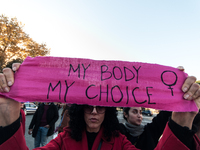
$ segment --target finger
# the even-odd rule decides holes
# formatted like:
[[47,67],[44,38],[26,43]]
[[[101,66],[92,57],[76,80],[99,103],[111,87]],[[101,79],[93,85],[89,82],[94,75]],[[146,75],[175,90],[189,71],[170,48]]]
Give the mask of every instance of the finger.
[[182,66],[178,66],[177,68],[182,71],[184,71],[184,67]]
[[194,100],[198,108],[200,109],[200,97],[199,97]]
[[13,63],[12,65],[12,69],[13,71],[17,71],[19,68],[21,64],[22,63]]
[[200,98],[200,85],[198,84],[197,83],[198,88],[192,97],[193,100],[194,98],[194,100],[198,98],[199,96]]
[[188,76],[184,83],[182,87],[182,91],[184,92],[187,92],[190,88],[193,83],[195,83],[196,79],[197,78],[193,76],[189,76],[189,78]]
[[9,92],[10,89],[9,88],[7,85],[7,82],[5,77],[4,74],[1,73],[0,76],[0,91],[3,92]]
[[3,71],[3,73],[5,77],[7,86],[9,86],[13,85],[14,81],[14,75],[13,71],[9,68],[4,68]]
[[3,90],[0,86],[0,92],[3,92]]
[[4,73],[0,73],[0,92],[4,92],[2,85],[4,82],[5,84],[5,78],[3,74]]
[[190,100],[194,99],[195,96],[197,98],[199,95],[200,97],[199,93],[198,95],[199,85],[197,83],[193,83],[189,89],[184,95],[184,98],[188,100]]

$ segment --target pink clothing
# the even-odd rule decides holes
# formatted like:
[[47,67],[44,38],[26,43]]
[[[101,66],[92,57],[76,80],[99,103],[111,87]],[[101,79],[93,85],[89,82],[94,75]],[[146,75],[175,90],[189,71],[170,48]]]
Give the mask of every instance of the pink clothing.
[[[60,133],[57,137],[49,142],[46,146],[34,149],[35,150],[84,150],[88,150],[86,132],[84,131],[82,135],[82,141],[78,142],[71,138],[69,134],[70,132],[69,128],[64,128],[64,132]],[[104,150],[139,150],[133,146],[127,139],[124,135],[120,134],[120,136],[118,137],[113,137],[110,142],[107,142],[103,136],[103,128],[101,128],[95,140],[93,145],[92,150],[97,150],[99,144],[101,139],[103,140],[102,146],[101,149]],[[163,136],[160,140],[155,150],[190,150],[173,134],[168,125],[167,125],[163,134]],[[0,144],[0,149],[4,150],[28,150],[22,130],[22,125],[17,132],[9,139],[1,145]],[[200,142],[199,140],[195,135],[194,138],[197,150],[199,150],[200,148]]]
[[20,121],[22,124],[23,132],[25,136],[25,123],[26,119],[25,114],[23,109],[20,109],[21,117]]
[[103,106],[124,107],[130,106],[152,108],[163,110],[182,112],[199,111],[194,101],[187,101],[183,99],[183,94],[181,88],[187,76],[187,74],[176,68],[154,64],[136,62],[116,61],[103,61],[87,59],[56,57],[35,57],[33,58],[27,57],[15,74],[15,82],[8,93],[0,93],[0,95],[4,95],[5,97],[13,99],[20,102],[26,102],[28,97],[30,102],[38,101],[43,102],[55,102],[73,104],[73,103]]

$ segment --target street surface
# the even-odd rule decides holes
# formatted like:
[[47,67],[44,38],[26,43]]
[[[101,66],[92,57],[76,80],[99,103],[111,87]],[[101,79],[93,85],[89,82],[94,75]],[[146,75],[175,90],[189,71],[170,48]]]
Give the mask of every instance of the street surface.
[[[27,115],[26,118],[26,126],[25,135],[26,143],[29,149],[30,150],[34,149],[34,139],[31,134],[30,136],[28,133],[28,128],[32,119],[33,115],[31,114],[29,115]],[[152,120],[152,118],[156,115],[151,116],[153,117],[145,116],[143,114],[143,124],[146,124],[151,122]],[[123,123],[124,122],[123,115],[122,111],[120,111],[119,110],[118,115],[119,122]],[[60,121],[60,116],[62,112],[62,107],[59,111],[59,117],[58,121],[57,121],[55,126],[57,127],[59,125]],[[48,137],[48,143],[52,138],[53,140],[53,136],[49,136],[51,137]]]

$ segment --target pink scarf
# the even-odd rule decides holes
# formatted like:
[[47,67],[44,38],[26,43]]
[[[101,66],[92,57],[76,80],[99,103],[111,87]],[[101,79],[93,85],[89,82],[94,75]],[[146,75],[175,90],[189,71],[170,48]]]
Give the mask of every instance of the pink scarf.
[[183,93],[181,90],[182,85],[188,75],[175,68],[154,64],[136,62],[114,61],[103,61],[87,59],[55,57],[34,57],[36,58],[27,57],[19,69],[15,74],[15,82],[9,93],[0,93],[2,95],[20,102],[24,102],[28,101],[31,102],[35,101],[42,102],[54,102],[71,103],[95,105],[122,107],[144,107],[172,111],[195,111],[198,109],[193,101],[188,101],[183,99]]

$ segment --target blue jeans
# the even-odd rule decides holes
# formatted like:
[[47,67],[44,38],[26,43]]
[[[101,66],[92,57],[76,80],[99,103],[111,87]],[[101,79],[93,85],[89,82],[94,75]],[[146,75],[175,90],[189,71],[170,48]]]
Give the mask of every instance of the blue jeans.
[[47,143],[47,135],[49,128],[43,127],[39,127],[39,128],[37,132],[36,136],[34,140],[34,144],[35,148],[40,147],[40,145],[41,143],[41,146],[45,146]]

